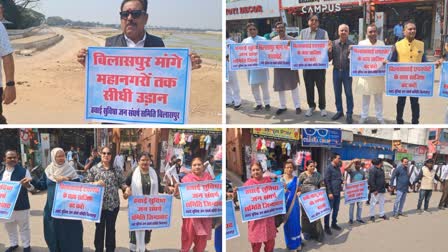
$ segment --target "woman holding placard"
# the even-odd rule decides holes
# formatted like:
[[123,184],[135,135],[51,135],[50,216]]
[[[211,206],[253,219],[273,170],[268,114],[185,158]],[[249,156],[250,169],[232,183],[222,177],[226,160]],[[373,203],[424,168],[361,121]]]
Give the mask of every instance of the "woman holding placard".
[[300,251],[302,242],[301,237],[300,215],[300,211],[299,204],[297,194],[299,184],[297,177],[293,175],[294,168],[292,160],[287,160],[284,165],[284,173],[280,181],[285,184],[285,192],[287,215],[286,214],[287,221],[283,224],[285,240],[288,250],[293,251]]
[[[305,164],[307,169],[299,175],[299,182],[301,186],[300,189],[300,193],[304,193],[319,189],[324,183],[323,179],[319,173],[315,169],[315,162],[312,160],[308,160]],[[302,213],[301,217],[302,223],[302,227],[305,239],[314,239],[322,243],[324,236],[324,231],[322,227],[321,220],[317,220],[311,223],[302,206]]]
[[100,223],[96,223],[95,238],[94,243],[96,252],[104,250],[104,242],[106,247],[106,252],[114,252],[116,245],[115,232],[116,234],[115,226],[120,204],[118,190],[122,189],[124,192],[127,187],[122,173],[114,168],[111,162],[112,158],[112,154],[110,148],[104,146],[101,150],[101,162],[91,168],[86,177],[86,181],[94,184],[103,186],[105,187],[102,207]]
[[[262,244],[264,243],[266,252],[273,252],[275,245],[275,240],[277,229],[275,223],[275,216],[269,217],[248,222],[248,238],[251,243],[252,251],[257,252],[261,251]],[[244,186],[259,185],[257,184],[271,183],[271,179],[268,177],[263,177],[263,171],[260,163],[255,162],[251,164],[251,178],[247,180],[244,184]]]
[[[138,165],[134,171],[130,173],[126,179],[126,183],[127,187],[123,195],[125,199],[132,195],[136,196],[149,195],[158,195],[159,193],[163,193],[163,189],[160,183],[160,179],[157,174],[155,170],[150,166],[150,154],[145,152],[138,155],[137,159]],[[146,245],[150,242],[151,234],[151,230],[147,230],[143,231],[130,231],[130,251],[137,251],[141,252],[146,250]]]
[[[207,240],[211,240],[212,228],[212,222],[213,218],[183,218],[182,227],[182,231],[181,235],[182,245],[181,252],[188,252],[193,244],[194,243],[193,251],[198,252],[202,252],[206,249]],[[182,183],[205,181],[213,180],[210,174],[206,172],[201,158],[197,157],[192,160],[191,173],[187,174],[182,180]],[[178,193],[178,190],[177,183],[176,188],[176,193]]]
[[81,220],[75,220],[59,219],[51,217],[55,192],[56,184],[65,181],[71,181],[78,182],[80,181],[76,172],[73,167],[68,164],[65,157],[65,154],[62,148],[54,148],[51,152],[51,159],[52,161],[45,170],[45,174],[47,178],[47,201],[44,210],[44,237],[50,252],[79,252],[83,251],[83,226]]

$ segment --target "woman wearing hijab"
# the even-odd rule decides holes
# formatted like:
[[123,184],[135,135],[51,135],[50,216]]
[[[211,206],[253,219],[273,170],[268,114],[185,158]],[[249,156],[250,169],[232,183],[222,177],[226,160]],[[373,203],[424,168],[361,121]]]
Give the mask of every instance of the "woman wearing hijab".
[[[163,193],[163,189],[160,183],[160,179],[157,174],[155,170],[150,166],[150,162],[151,162],[149,153],[144,152],[137,156],[138,165],[134,171],[127,176],[126,181],[126,185],[128,186],[123,196],[126,200],[131,195],[135,196],[150,195],[158,195],[158,193]],[[130,250],[138,252],[146,252],[146,245],[150,242],[151,234],[152,230],[147,230],[143,231],[130,231]]]
[[100,185],[105,187],[102,207],[100,223],[96,223],[95,237],[94,242],[96,252],[103,252],[105,244],[106,248],[106,252],[111,252],[115,251],[116,245],[116,238],[115,240],[116,231],[115,226],[120,204],[118,191],[120,188],[124,192],[127,187],[122,173],[113,168],[112,161],[111,150],[107,147],[103,147],[101,150],[101,162],[91,168],[86,177],[86,181],[95,184]]
[[54,148],[51,152],[51,159],[52,161],[45,170],[45,174],[47,178],[46,182],[48,187],[47,196],[47,201],[44,210],[44,237],[50,252],[81,252],[83,249],[83,228],[81,220],[73,220],[59,219],[51,217],[56,184],[65,181],[71,181],[78,182],[80,181],[76,172],[67,162],[65,158],[65,154],[62,148]]

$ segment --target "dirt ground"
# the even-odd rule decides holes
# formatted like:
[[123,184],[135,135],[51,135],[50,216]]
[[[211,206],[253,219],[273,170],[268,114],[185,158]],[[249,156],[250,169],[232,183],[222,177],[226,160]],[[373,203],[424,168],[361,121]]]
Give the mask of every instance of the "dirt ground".
[[[79,49],[91,46],[104,46],[104,36],[96,35],[83,30],[76,30],[57,28],[52,28],[58,33],[63,35],[64,39],[57,44],[43,51],[35,53],[31,56],[15,56],[17,98],[15,102],[4,107],[4,112],[9,124],[80,124],[87,123],[84,119],[85,73],[84,69],[76,60],[76,55]],[[222,90],[221,86],[222,78],[221,64],[210,64],[204,63],[201,69],[192,71],[190,105],[190,124],[217,124],[222,122]]]

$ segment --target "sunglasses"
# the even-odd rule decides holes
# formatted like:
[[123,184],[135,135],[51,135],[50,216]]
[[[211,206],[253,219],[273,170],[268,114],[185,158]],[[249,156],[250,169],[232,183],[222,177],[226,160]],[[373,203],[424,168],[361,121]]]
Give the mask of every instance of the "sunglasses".
[[135,19],[136,19],[143,15],[146,12],[143,10],[134,10],[130,11],[121,11],[120,14],[121,19],[127,19],[130,14],[134,20]]
[[109,152],[102,152],[102,155],[111,155],[111,153]]

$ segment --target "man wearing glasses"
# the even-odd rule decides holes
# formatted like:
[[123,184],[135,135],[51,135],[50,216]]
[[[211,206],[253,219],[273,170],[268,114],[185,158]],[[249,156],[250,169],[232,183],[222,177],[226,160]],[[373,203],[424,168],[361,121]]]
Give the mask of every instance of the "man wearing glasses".
[[[326,108],[325,87],[325,83],[326,69],[312,69],[308,70],[303,70],[303,77],[305,82],[305,86],[307,95],[307,100],[309,108],[305,115],[310,118],[316,108],[316,104],[314,100],[314,86],[316,86],[318,91],[319,101],[319,108],[321,112],[321,116],[323,117],[327,116]],[[329,40],[328,33],[324,30],[319,27],[319,18],[317,14],[311,14],[308,20],[308,28],[301,30],[298,39],[301,40]]]
[[[123,0],[121,6],[120,13],[122,34],[107,38],[105,45],[107,47],[129,47],[133,48],[152,47],[165,47],[165,46],[161,38],[148,34],[145,29],[148,19],[147,7],[148,5],[147,0]],[[201,60],[200,56],[195,53],[190,53],[190,57],[192,64],[192,69],[197,69],[201,67],[202,60]],[[88,50],[84,48],[79,51],[77,56],[78,62],[85,66],[85,58]]]

